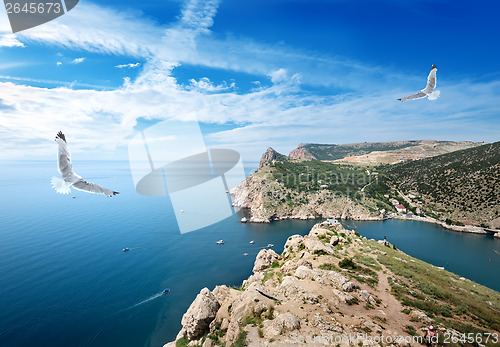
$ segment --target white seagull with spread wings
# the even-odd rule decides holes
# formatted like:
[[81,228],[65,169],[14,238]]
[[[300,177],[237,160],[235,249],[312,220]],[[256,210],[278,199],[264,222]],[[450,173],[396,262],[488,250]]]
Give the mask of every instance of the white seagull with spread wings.
[[431,70],[428,77],[426,87],[419,92],[402,98],[397,99],[403,102],[411,100],[423,98],[427,96],[429,100],[436,100],[441,95],[439,90],[434,91],[437,81],[436,73],[438,68],[434,65],[432,65]]
[[60,194],[69,194],[71,185],[75,189],[92,193],[101,194],[110,197],[120,193],[105,188],[96,184],[88,182],[82,179],[82,177],[76,174],[73,170],[71,160],[71,155],[68,148],[64,134],[60,131],[56,136],[55,140],[58,144],[58,171],[62,174],[62,179],[55,177],[52,178],[51,183],[56,192]]

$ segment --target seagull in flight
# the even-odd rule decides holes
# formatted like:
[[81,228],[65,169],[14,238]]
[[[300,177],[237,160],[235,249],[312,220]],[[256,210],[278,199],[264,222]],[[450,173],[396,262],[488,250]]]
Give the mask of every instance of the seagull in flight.
[[92,193],[101,194],[110,197],[120,193],[105,188],[94,183],[88,182],[82,179],[82,177],[76,174],[73,170],[71,160],[71,155],[68,148],[65,136],[61,131],[56,135],[55,140],[58,144],[58,171],[62,174],[62,179],[56,177],[52,177],[51,182],[52,187],[60,194],[69,194],[71,185],[75,189]]
[[417,99],[424,98],[427,96],[429,100],[436,100],[441,95],[439,90],[434,91],[436,86],[437,76],[436,78],[437,67],[434,65],[432,65],[431,70],[428,76],[427,83],[426,87],[419,92],[402,98],[397,99],[403,102],[408,100],[412,100]]

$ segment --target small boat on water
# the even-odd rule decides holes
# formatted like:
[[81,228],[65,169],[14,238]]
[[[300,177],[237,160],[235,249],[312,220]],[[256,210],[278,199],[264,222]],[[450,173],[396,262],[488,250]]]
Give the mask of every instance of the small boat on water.
[[224,243],[224,241],[222,240],[220,240],[215,243],[219,245],[225,244]]
[[254,240],[252,240],[248,243],[253,244],[255,243]]
[[164,294],[169,292],[171,290],[168,288],[165,289],[161,292]]
[[269,244],[268,243],[267,248],[271,248],[274,247],[274,244]]
[[129,248],[125,248],[124,247],[123,252],[127,252],[131,249]]
[[248,256],[248,253],[243,253],[243,256]]

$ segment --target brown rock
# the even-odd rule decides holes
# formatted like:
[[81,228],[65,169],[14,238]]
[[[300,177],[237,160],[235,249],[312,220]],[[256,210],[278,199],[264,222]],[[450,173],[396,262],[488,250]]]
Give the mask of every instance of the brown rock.
[[262,249],[258,254],[256,260],[254,264],[253,271],[255,273],[263,270],[267,268],[280,259],[280,257],[276,252],[271,249]]
[[215,296],[207,288],[203,288],[183,316],[181,322],[183,327],[177,336],[176,340],[186,337],[191,340],[197,339],[207,332],[210,324],[215,317],[220,305]]
[[259,169],[270,164],[271,163],[277,158],[277,153],[273,148],[269,147],[264,154],[263,154],[259,163]]

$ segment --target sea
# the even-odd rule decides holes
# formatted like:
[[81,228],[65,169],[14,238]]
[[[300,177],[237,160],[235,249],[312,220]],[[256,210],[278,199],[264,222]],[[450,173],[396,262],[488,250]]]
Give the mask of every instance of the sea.
[[[58,195],[51,187],[50,178],[58,175],[55,161],[2,161],[0,165],[0,346],[118,346],[122,347],[159,346],[173,340],[180,329],[182,316],[202,288],[212,289],[217,285],[239,286],[251,274],[255,255],[269,244],[280,254],[288,236],[295,234],[305,235],[318,220],[300,221],[282,221],[265,224],[240,223],[241,213],[201,230],[180,234],[168,197],[148,197],[139,195],[135,191],[127,161],[74,161],[73,166],[85,178],[121,193],[111,198],[75,191],[68,195]],[[345,222],[346,227],[355,229],[368,238],[381,239],[385,236],[400,249],[411,255],[447,269],[496,290],[500,290],[500,240],[487,235],[466,234],[449,231],[432,224],[413,221],[391,220],[382,222]],[[255,163],[246,164],[247,175],[255,169]],[[224,240],[223,246],[215,243],[220,239]],[[161,294],[166,287],[170,292]]]

